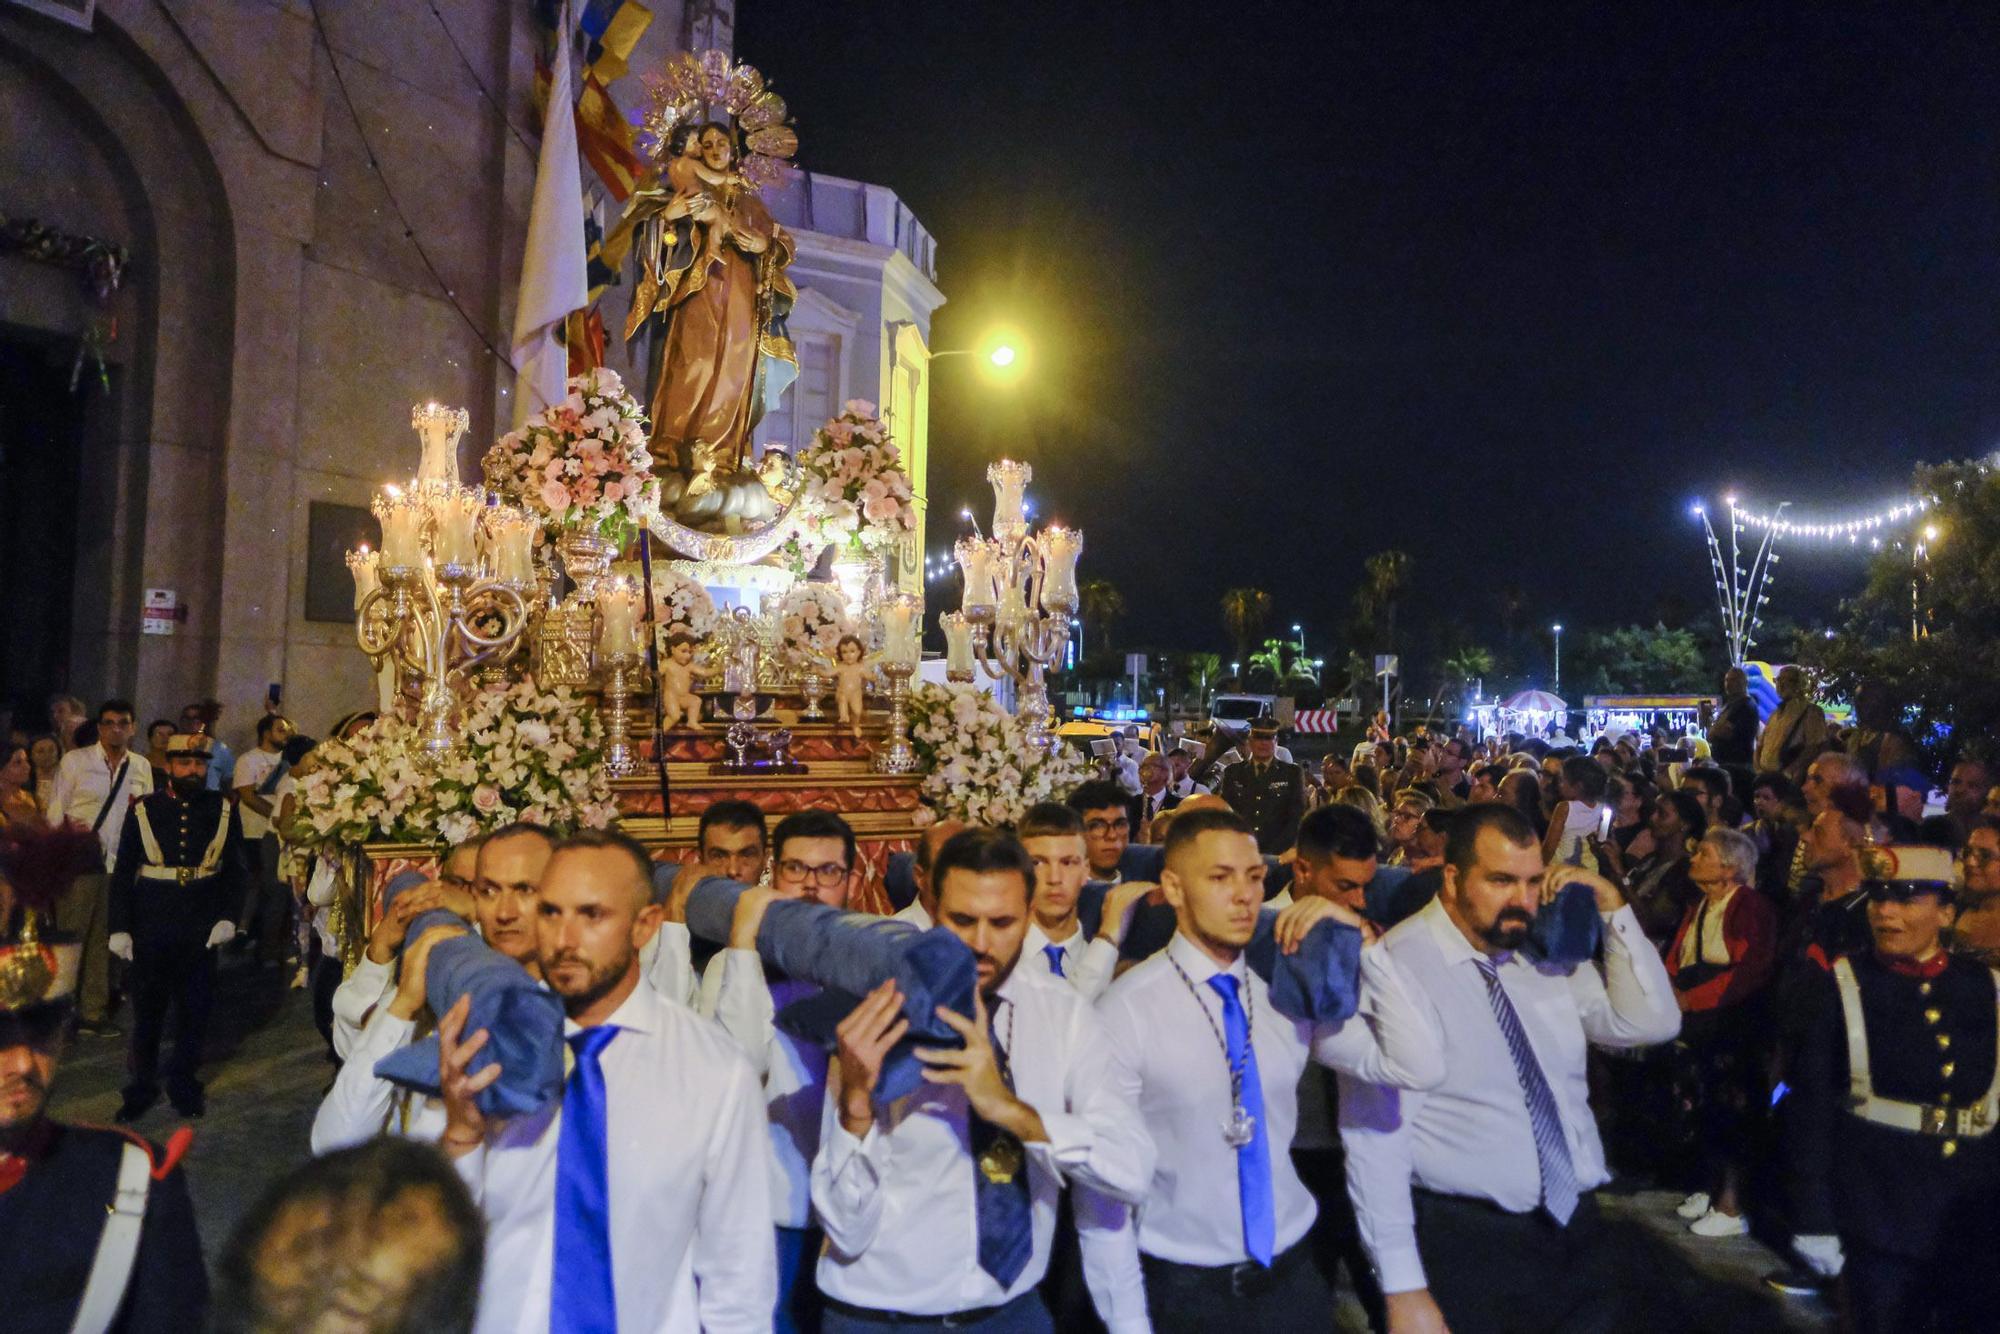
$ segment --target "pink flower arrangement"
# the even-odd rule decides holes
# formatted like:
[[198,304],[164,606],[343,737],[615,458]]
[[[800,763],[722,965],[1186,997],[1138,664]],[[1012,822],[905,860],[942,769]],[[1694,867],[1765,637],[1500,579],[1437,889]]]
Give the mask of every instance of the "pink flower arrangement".
[[780,646],[793,662],[809,662],[816,658],[833,659],[840,638],[855,631],[847,617],[845,596],[836,585],[800,580],[782,597],[777,612]]
[[570,379],[568,397],[531,418],[522,428],[498,439],[482,462],[489,487],[539,517],[548,532],[580,528],[621,544],[646,524],[657,506],[658,484],[653,475],[645,417],[614,371],[598,368]]
[[891,545],[916,528],[913,488],[897,448],[871,402],[850,399],[839,414],[816,432],[813,442],[798,451],[796,460],[803,478],[804,514],[793,550],[794,566],[803,567],[817,557],[820,546],[836,544],[859,548]]

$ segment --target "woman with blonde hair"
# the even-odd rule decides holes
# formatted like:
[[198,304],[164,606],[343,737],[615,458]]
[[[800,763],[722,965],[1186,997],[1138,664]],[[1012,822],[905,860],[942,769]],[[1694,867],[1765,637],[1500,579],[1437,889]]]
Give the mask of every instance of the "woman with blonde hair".
[[1362,811],[1369,819],[1375,831],[1378,845],[1386,851],[1388,840],[1385,817],[1381,802],[1370,789],[1355,783],[1335,794],[1333,801],[1338,804],[1351,806]]

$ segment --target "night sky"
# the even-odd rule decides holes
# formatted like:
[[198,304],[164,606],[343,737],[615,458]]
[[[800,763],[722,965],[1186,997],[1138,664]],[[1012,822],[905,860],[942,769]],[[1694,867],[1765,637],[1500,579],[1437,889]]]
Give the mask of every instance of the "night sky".
[[[995,389],[964,358],[938,363],[932,392],[932,514],[990,510],[984,463],[1005,453],[1033,461],[1040,508],[1086,528],[1085,576],[1112,579],[1131,607],[1118,639],[1155,648],[1226,649],[1216,602],[1226,586],[1254,583],[1275,594],[1274,625],[1302,621],[1317,650],[1344,617],[1365,556],[1398,545],[1416,558],[1406,625],[1456,618],[1489,637],[1503,586],[1526,591],[1529,621],[1582,627],[1651,619],[1665,593],[1713,618],[1710,577],[1688,501],[1736,487],[1748,501],[1846,513],[1902,496],[1913,463],[1990,452],[2000,444],[2000,23],[1984,5],[1314,5],[816,3],[740,0],[736,45],[790,100],[808,168],[893,186],[937,238],[943,291],[933,347],[970,346],[999,321],[1025,330],[1034,358],[1018,389]],[[1860,557],[1795,545],[1781,568],[1771,610],[1813,623],[1861,581]]]

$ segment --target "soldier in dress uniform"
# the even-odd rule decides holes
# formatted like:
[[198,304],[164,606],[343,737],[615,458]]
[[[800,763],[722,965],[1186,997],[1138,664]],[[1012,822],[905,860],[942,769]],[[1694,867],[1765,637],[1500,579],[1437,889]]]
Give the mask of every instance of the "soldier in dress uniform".
[[1850,1326],[1858,1332],[1991,1329],[2000,1300],[1994,1257],[2000,1243],[2000,1062],[2000,973],[1944,950],[1940,937],[1954,916],[1951,855],[1944,849],[1899,845],[1865,849],[1861,856],[1874,947],[1837,960],[1809,998],[1810,1008],[1792,1072],[1792,1120],[1785,1135],[1796,1227],[1795,1250],[1822,1276],[1842,1275]]
[[212,742],[205,734],[182,734],[169,739],[166,758],[168,786],[133,804],[126,818],[110,887],[110,950],[131,963],[128,984],[134,1007],[128,1082],[116,1119],[126,1123],[146,1113],[159,1099],[159,1048],[169,1007],[178,1009],[178,1032],[166,1077],[168,1096],[182,1116],[197,1117],[205,1111],[205,1093],[197,1077],[213,991],[217,949],[234,937],[233,911],[243,901],[247,868],[241,830],[235,810],[224,794],[204,787]]
[[[48,913],[22,904],[32,898],[17,856],[9,856],[13,903],[0,894],[0,1239],[1,1327],[24,1334],[60,1334],[66,1330],[200,1330],[207,1301],[207,1281],[190,1196],[176,1161],[186,1146],[187,1131],[167,1150],[123,1131],[60,1123],[47,1116],[47,1101],[73,1014],[81,945],[38,936]],[[85,832],[85,857],[96,840]]]
[[1216,793],[1253,827],[1260,852],[1279,855],[1293,846],[1306,806],[1304,772],[1297,764],[1275,759],[1278,724],[1267,714],[1252,724],[1247,745],[1248,758],[1225,769]]

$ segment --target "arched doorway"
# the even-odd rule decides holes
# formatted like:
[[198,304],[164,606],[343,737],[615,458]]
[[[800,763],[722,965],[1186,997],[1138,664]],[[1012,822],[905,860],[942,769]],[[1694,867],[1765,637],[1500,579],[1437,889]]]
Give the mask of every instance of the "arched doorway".
[[[229,420],[233,354],[235,250],[226,195],[209,147],[162,72],[122,31],[102,18],[88,34],[17,14],[0,13],[0,122],[10,127],[0,146],[0,197],[14,218],[29,217],[64,235],[102,238],[126,247],[131,262],[117,294],[102,302],[77,270],[0,252],[0,539],[17,631],[0,661],[0,690],[31,719],[51,689],[97,698],[109,693],[143,693],[162,712],[214,679],[214,637],[196,621],[142,650],[139,629],[146,576],[163,550],[206,542],[222,528],[224,431]],[[103,367],[81,340],[92,329],[102,343]],[[211,590],[190,588],[198,605],[216,606]]]

